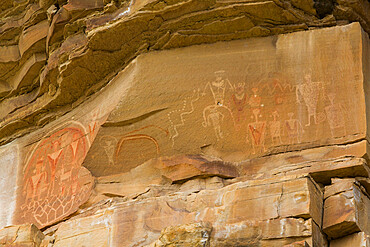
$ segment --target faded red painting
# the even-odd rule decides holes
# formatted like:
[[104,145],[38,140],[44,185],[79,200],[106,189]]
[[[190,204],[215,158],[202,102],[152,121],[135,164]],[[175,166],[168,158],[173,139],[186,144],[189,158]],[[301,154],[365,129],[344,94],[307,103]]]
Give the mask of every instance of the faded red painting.
[[17,216],[18,223],[31,222],[39,227],[43,227],[54,223],[77,210],[78,207],[87,200],[90,194],[92,186],[92,178],[89,171],[81,165],[86,155],[88,148],[87,140],[81,128],[69,127],[56,132],[49,137],[43,140],[32,150],[29,158],[23,171],[23,184],[21,190],[21,197],[18,204],[20,215]]

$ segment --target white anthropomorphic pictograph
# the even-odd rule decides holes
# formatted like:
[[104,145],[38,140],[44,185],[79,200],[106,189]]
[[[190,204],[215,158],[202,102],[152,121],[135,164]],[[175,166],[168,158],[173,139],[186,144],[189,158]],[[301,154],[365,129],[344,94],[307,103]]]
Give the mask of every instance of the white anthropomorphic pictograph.
[[281,135],[281,124],[279,120],[278,121],[279,113],[276,111],[275,110],[272,114],[273,120],[269,122],[270,132],[271,140],[273,145],[277,145],[282,144]]
[[302,103],[302,98],[306,106],[308,114],[308,123],[304,126],[310,126],[311,124],[311,120],[312,116],[316,125],[318,123],[317,114],[317,106],[319,99],[320,90],[322,89],[322,83],[320,82],[313,82],[310,74],[306,74],[304,78],[304,83],[299,85],[297,85],[296,92],[296,99],[298,103]]
[[331,132],[331,136],[334,137],[336,133],[341,133],[342,135],[346,135],[345,121],[344,112],[345,114],[345,109],[342,104],[338,103],[335,103],[335,93],[329,93],[328,96],[329,102],[330,100],[330,105],[325,107],[326,116],[330,127]]
[[288,139],[288,143],[291,144],[300,143],[301,141],[301,137],[304,132],[303,128],[300,121],[298,119],[292,118],[294,117],[294,113],[293,112],[289,112],[288,115],[289,119],[285,120],[285,127]]
[[221,129],[221,125],[225,117],[220,110],[221,106],[216,105],[212,105],[207,107],[206,107],[203,112],[203,117],[204,121],[202,123],[203,127],[207,127],[210,126],[214,129],[217,141],[223,138],[223,133]]
[[225,70],[215,71],[214,73],[216,77],[215,81],[209,82],[207,83],[203,91],[202,96],[204,96],[207,88],[209,87],[213,97],[215,105],[224,105],[225,96],[226,88],[229,87],[232,92],[234,89],[230,82],[227,78],[225,78]]

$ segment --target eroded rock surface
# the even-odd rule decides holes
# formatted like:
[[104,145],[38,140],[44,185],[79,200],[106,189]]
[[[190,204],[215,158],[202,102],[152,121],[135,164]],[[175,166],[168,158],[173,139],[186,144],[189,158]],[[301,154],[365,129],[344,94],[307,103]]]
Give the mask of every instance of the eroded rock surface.
[[35,225],[31,224],[23,224],[25,225],[13,226],[7,227],[0,230],[0,245],[3,246],[12,246],[33,247],[39,247],[42,242],[44,238],[44,235]]
[[0,226],[0,246],[210,246],[321,246],[369,246],[370,222],[370,169],[368,165],[370,68],[369,15],[370,2],[366,0],[343,1],[247,0],[164,1],[158,0],[39,0],[4,1],[0,3]]
[[0,143],[6,143],[29,132],[36,127],[42,126],[69,111],[105,85],[120,70],[140,54],[150,51],[253,37],[266,36],[341,24],[354,21],[360,22],[365,31],[370,32],[369,21],[370,4],[367,0],[339,1],[331,5],[326,1],[292,1],[282,0],[260,1],[230,1],[218,0],[196,1],[192,0],[172,1],[151,0],[121,1],[83,1],[41,0],[7,1],[0,2],[0,71],[0,82],[1,109],[6,109],[0,116]]

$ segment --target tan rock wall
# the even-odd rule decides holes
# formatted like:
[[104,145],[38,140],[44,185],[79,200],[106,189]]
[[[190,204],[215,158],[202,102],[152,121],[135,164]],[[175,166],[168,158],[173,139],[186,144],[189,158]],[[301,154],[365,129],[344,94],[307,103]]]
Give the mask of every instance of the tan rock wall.
[[360,25],[352,24],[347,26],[241,41],[204,46],[197,46],[176,50],[147,54],[139,57],[132,65],[134,69],[133,82],[123,81],[118,75],[114,82],[126,83],[133,86],[128,88],[127,97],[121,98],[120,102],[110,114],[92,146],[91,151],[83,164],[97,176],[108,175],[116,172],[125,172],[152,157],[186,153],[195,154],[201,153],[233,162],[275,153],[357,141],[366,137],[365,102],[362,75],[362,40]]
[[15,206],[16,202],[17,180],[18,169],[19,165],[19,151],[17,143],[11,143],[0,148],[0,209],[0,224],[1,228],[5,226],[13,224],[13,216],[16,210]]
[[[338,1],[334,5],[324,1],[294,1],[290,0],[254,1],[167,1],[149,0],[127,1],[103,1],[87,0],[81,1],[39,0],[13,1],[5,0],[0,2],[0,62],[0,69],[7,72],[0,74],[0,96],[19,104],[10,115],[1,115],[0,142],[6,143],[54,120],[49,115],[49,111],[59,117],[77,106],[88,97],[101,89],[115,74],[140,54],[150,51],[182,47],[199,44],[274,35],[322,27],[341,25],[351,22],[360,22],[366,33],[370,32],[368,15],[370,4],[367,0]],[[26,61],[35,54],[44,58],[33,62],[33,70],[24,69]],[[16,75],[22,68],[26,71],[21,75]],[[22,83],[18,83],[21,78],[28,79]],[[74,46],[67,45],[74,39]],[[1,106],[7,106],[1,101]],[[24,119],[20,124],[19,119]]]
[[[173,171],[168,166],[161,174],[174,182],[194,176],[213,175],[228,177],[247,175],[251,178],[268,177],[277,174],[294,174],[295,166],[305,167],[307,173],[314,172],[317,166],[312,163],[312,168],[306,167],[305,162],[314,159],[329,159],[328,164],[321,163],[319,170],[346,170],[346,162],[335,164],[337,168],[330,168],[330,159],[342,155],[364,156],[366,143],[359,141],[366,137],[365,104],[363,86],[363,71],[361,47],[365,47],[361,29],[357,23],[346,26],[270,37],[193,47],[144,55],[139,57],[113,79],[108,86],[82,104],[76,109],[28,136],[18,139],[15,145],[4,146],[5,152],[13,152],[14,147],[18,148],[14,170],[10,171],[12,182],[16,181],[16,213],[3,220],[3,224],[31,222],[41,227],[55,223],[77,210],[80,205],[87,201],[94,182],[82,164],[96,176],[127,172],[149,159],[160,156],[178,154],[204,154],[228,161],[237,161],[289,150],[303,150],[291,154],[266,157],[231,165],[231,169],[212,165],[205,167],[182,164]],[[360,163],[351,176],[365,176],[367,172]],[[296,46],[303,42],[308,44],[297,51]],[[355,142],[347,146],[336,145],[348,142]],[[281,164],[287,161],[296,165]],[[122,195],[121,191],[112,194]],[[306,150],[315,147],[319,149]]]
[[[79,1],[0,1],[0,144],[8,144],[0,146],[0,229],[0,245],[11,246],[243,246],[319,246],[368,245],[370,204],[369,197],[370,185],[367,149],[370,64],[368,0],[343,1],[318,9],[322,1],[152,1]],[[361,22],[344,25],[344,20]]]

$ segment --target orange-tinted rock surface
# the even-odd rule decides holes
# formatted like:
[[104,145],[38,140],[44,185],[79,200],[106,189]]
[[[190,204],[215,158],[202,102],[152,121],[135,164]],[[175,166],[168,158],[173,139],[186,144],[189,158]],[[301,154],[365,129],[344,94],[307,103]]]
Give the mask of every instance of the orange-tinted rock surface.
[[[362,71],[363,71],[361,49],[363,45],[361,28],[356,23],[345,27],[332,28],[257,39],[191,47],[182,49],[147,54],[140,56],[124,71],[115,78],[111,83],[126,83],[125,94],[109,114],[87,156],[84,165],[96,176],[110,175],[119,172],[126,172],[152,157],[186,153],[195,154],[201,153],[233,162],[270,154],[359,141],[366,136],[365,104]],[[307,48],[296,50],[298,44],[306,44]],[[329,39],[333,42],[326,42],[326,47],[321,41]],[[338,57],[334,61],[327,58]]]
[[[134,1],[120,0],[115,1],[37,0],[14,1],[6,0],[0,2],[0,45],[2,51],[0,69],[7,72],[0,74],[1,85],[0,96],[17,101],[24,102],[11,114],[1,116],[0,135],[1,143],[6,143],[52,120],[48,112],[52,111],[55,116],[61,116],[77,106],[104,86],[120,70],[136,57],[145,52],[222,41],[274,35],[323,27],[339,25],[356,21],[360,22],[365,31],[370,32],[369,17],[370,4],[367,0],[343,1],[308,1],[283,0],[263,1],[258,0],[246,1],[233,0],[179,1],[141,0]],[[31,55],[46,55],[45,59],[39,61],[35,68],[23,74],[21,78],[28,78],[28,83],[17,86],[13,82],[16,73],[23,67]],[[20,99],[32,92],[34,96],[25,101]],[[292,139],[296,138],[292,132]],[[19,123],[20,118],[25,120]],[[276,100],[281,101],[277,95]]]
[[[124,202],[117,202],[103,208],[93,207],[80,217],[62,223],[55,234],[57,243],[68,243],[72,241],[82,242],[88,240],[91,246],[100,246],[94,243],[94,236],[102,234],[108,235],[112,245],[128,246],[132,243],[143,246],[148,245],[160,238],[162,229],[167,227],[188,224],[195,222],[211,222],[212,230],[209,241],[211,246],[231,246],[236,243],[249,243],[279,246],[278,242],[274,243],[276,239],[288,243],[298,238],[310,237],[312,233],[312,223],[315,213],[310,208],[316,198],[310,198],[315,191],[310,191],[310,179],[304,178],[285,180],[263,180],[239,182],[219,189],[205,189],[195,193],[177,192],[162,196],[145,198],[145,194],[139,196],[137,200]],[[81,232],[79,236],[75,236],[74,231]],[[102,230],[104,224],[109,227]],[[293,188],[293,183],[298,186]],[[77,225],[81,230],[76,229]],[[261,204],[266,204],[262,208]]]
[[315,247],[368,246],[370,230],[370,169],[368,165],[370,68],[370,2],[366,0],[341,1],[310,0],[304,1],[282,0],[261,1],[213,0],[200,1],[124,0],[2,0],[0,4],[0,246],[61,246],[222,246],[308,246]]

